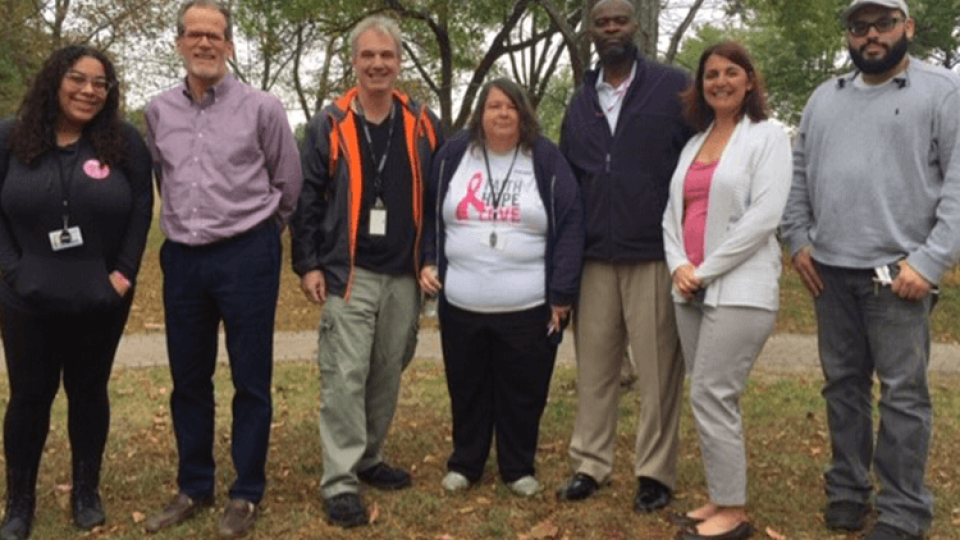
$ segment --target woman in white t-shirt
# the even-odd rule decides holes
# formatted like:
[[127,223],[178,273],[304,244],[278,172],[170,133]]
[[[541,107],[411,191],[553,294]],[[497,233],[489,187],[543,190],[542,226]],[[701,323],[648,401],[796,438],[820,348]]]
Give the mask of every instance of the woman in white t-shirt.
[[578,288],[584,238],[582,200],[570,167],[554,144],[540,135],[536,115],[522,87],[505,78],[489,82],[481,92],[467,130],[452,137],[436,155],[426,192],[421,287],[429,294],[440,294],[438,311],[448,388],[451,396],[454,447],[442,485],[449,491],[463,490],[481,478],[495,433],[500,476],[514,492],[529,497],[542,489],[533,474],[540,418],[545,405],[559,342]]

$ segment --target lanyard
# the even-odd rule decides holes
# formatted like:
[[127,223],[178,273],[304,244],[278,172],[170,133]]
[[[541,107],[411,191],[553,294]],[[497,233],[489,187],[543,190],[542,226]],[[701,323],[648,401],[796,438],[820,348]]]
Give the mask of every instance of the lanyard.
[[365,119],[362,107],[358,99],[357,103],[358,115],[370,154],[376,164],[376,173],[374,183],[374,187],[377,198],[377,206],[383,206],[382,195],[383,195],[382,180],[382,174],[385,167],[392,143],[395,125],[395,115],[396,107],[392,102],[389,118],[390,123],[387,142],[385,149],[379,160],[376,159],[376,155],[371,135],[368,124]]
[[74,157],[69,164],[69,175],[64,175],[63,150],[57,147],[57,157],[62,200],[62,212],[63,232],[69,228],[69,194],[77,162],[79,158],[79,147],[73,150]]
[[499,218],[499,214],[498,210],[502,201],[504,193],[517,158],[519,147],[519,143],[515,149],[510,165],[504,178],[498,193],[494,194],[493,183],[493,178],[489,162],[487,150],[485,145],[482,146],[487,175],[489,181],[491,186],[491,191],[494,219],[494,224]]

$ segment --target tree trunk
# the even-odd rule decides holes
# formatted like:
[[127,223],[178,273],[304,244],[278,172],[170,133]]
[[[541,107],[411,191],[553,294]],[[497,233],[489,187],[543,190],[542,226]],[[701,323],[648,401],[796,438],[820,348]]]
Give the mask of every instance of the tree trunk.
[[658,20],[660,7],[659,0],[632,0],[636,11],[639,27],[635,39],[636,44],[644,56],[651,59],[656,59],[657,55],[658,33]]

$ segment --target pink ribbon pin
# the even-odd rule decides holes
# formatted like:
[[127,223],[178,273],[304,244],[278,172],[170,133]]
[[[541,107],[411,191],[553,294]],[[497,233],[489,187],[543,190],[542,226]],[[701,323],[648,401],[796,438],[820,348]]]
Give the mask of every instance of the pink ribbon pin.
[[100,180],[106,179],[110,174],[110,170],[109,166],[102,164],[96,159],[88,159],[83,165],[83,170],[87,176],[93,179]]

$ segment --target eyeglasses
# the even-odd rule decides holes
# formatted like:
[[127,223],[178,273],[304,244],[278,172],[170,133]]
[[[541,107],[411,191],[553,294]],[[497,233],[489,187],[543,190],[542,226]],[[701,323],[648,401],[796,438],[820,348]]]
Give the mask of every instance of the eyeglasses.
[[188,31],[183,34],[182,37],[188,45],[193,46],[199,44],[205,37],[211,45],[215,46],[219,45],[225,41],[225,36],[221,34],[212,32]]
[[86,87],[89,82],[94,91],[100,94],[107,94],[117,83],[102,77],[94,77],[78,71],[69,71],[64,75],[64,80],[77,89],[81,89]]
[[900,23],[904,21],[904,18],[894,17],[884,17],[873,22],[859,21],[851,21],[848,25],[848,30],[850,34],[856,37],[865,37],[869,32],[871,27],[876,29],[878,33],[885,33],[891,31]]

